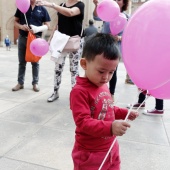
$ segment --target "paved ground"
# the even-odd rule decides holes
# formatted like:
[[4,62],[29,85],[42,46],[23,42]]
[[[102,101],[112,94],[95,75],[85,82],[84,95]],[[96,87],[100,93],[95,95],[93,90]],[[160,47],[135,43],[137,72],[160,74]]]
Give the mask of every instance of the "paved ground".
[[[46,99],[51,95],[53,88],[53,77],[54,63],[50,59],[49,53],[40,60],[40,81],[39,83],[41,91],[37,93],[32,90],[31,79],[31,66],[28,62],[26,75],[25,88],[17,92],[12,92],[11,89],[17,82],[17,72],[18,68],[17,53],[16,47],[13,47],[10,52],[1,47],[0,50],[0,170],[69,170],[73,169],[71,157],[71,152],[74,140],[74,124],[69,106],[70,79],[68,59],[67,59],[63,75],[62,84],[60,90],[60,96],[59,100],[52,103],[47,103]],[[141,114],[137,120],[131,123],[131,127],[123,137],[118,138],[120,144],[122,163],[121,170],[170,170],[170,101],[166,100],[165,103],[165,115],[162,117],[152,117]],[[126,72],[123,63],[120,63],[118,70],[118,82],[116,92],[117,105],[124,107],[129,103],[133,102],[135,97],[137,94],[137,88],[133,85],[128,85],[124,83]],[[147,108],[149,109],[154,107],[155,101],[152,97],[147,100]],[[80,69],[81,75],[83,71]]]

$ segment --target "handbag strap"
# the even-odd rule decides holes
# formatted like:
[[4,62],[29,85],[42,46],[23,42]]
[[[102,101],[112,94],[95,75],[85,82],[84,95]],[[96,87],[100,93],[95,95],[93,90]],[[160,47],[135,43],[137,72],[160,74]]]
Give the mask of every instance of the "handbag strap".
[[[82,37],[83,33],[83,24],[82,27],[80,37]],[[63,7],[65,3],[62,3],[62,7]]]

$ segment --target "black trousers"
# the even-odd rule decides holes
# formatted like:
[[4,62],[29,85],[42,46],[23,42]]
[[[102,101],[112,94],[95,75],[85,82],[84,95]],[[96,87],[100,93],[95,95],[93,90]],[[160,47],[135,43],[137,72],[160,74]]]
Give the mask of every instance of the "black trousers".
[[114,95],[117,81],[117,67],[116,70],[115,70],[113,75],[110,81],[109,82],[109,88],[111,95]]
[[[163,101],[164,100],[160,99],[155,98],[156,103],[155,104],[155,109],[159,110],[163,110]],[[141,103],[145,100],[146,96],[145,94],[141,93],[139,94],[138,103]]]

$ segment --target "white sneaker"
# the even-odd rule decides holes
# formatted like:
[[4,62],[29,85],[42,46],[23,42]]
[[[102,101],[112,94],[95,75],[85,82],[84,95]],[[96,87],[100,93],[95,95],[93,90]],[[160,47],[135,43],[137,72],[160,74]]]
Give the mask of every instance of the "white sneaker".
[[59,95],[57,91],[55,91],[47,100],[48,102],[52,102],[60,97],[59,96]]

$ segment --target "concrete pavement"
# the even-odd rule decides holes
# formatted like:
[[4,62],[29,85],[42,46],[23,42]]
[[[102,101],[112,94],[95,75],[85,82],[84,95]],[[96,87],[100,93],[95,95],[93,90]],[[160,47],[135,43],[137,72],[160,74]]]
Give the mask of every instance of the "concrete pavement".
[[[74,131],[75,127],[69,107],[69,93],[71,89],[69,66],[69,62],[67,58],[63,74],[61,87],[59,92],[60,96],[59,100],[52,103],[47,103],[47,99],[51,94],[53,90],[53,78],[54,64],[50,59],[50,54],[48,54],[40,60],[40,79],[39,83],[40,89],[38,93],[33,91],[31,83],[32,79],[31,66],[30,62],[27,64],[27,68],[24,89],[17,92],[12,92],[11,88],[17,84],[17,74],[18,68],[17,49],[14,45],[10,51],[6,51],[5,47],[0,47],[0,170],[72,170],[73,166],[71,156],[71,152],[74,141]],[[121,170],[170,170],[170,164],[169,160],[170,156],[170,100],[165,100],[165,115],[162,117],[153,117],[140,114],[139,118],[133,122],[131,122],[131,127],[124,136],[118,138],[120,145],[120,150],[122,162],[121,166]],[[123,63],[120,63],[118,69],[118,80],[115,97],[117,101],[117,106],[125,107],[128,103],[132,103],[137,95],[137,88],[133,85],[128,85],[124,83],[126,72]],[[153,108],[155,104],[154,98],[150,97],[147,102],[146,107],[149,109]],[[80,68],[80,74],[84,73]]]

